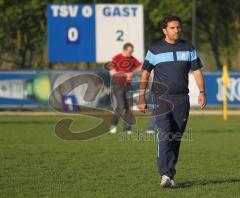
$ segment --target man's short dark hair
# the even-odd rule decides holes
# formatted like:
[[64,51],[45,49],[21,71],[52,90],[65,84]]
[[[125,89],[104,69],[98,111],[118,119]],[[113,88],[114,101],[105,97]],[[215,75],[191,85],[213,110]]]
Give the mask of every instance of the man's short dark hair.
[[165,29],[167,28],[168,23],[173,21],[177,21],[181,24],[179,25],[182,25],[182,23],[181,19],[177,16],[167,16],[163,19],[162,24],[162,28]]
[[129,47],[134,48],[133,44],[129,42],[127,44],[126,42],[123,46],[123,50],[125,50]]

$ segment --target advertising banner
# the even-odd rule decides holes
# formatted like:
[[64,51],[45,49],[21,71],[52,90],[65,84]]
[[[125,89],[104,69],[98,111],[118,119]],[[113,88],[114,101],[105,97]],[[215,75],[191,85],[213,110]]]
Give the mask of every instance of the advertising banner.
[[[61,102],[61,108],[67,111],[79,111],[84,106],[91,107],[112,108],[110,93],[111,93],[110,86],[111,83],[109,73],[104,70],[97,70],[93,71],[25,71],[27,72],[19,71],[4,71],[0,72],[0,109],[17,108],[44,109],[52,109],[49,105],[49,97],[55,88],[56,89],[61,84],[57,97]],[[220,106],[223,102],[223,87],[221,73],[205,73],[204,76],[206,84],[206,89],[208,106]],[[240,107],[240,73],[230,73],[230,84],[227,90],[228,106],[236,107]],[[197,86],[193,75],[189,74],[189,91],[191,107],[198,106],[198,100],[199,90]],[[132,91],[134,99],[133,109],[136,109],[136,104],[138,97],[139,80],[140,74],[137,74],[133,79]],[[86,98],[86,92],[89,86],[88,81],[91,85],[92,93],[96,92],[96,96],[94,96],[94,100],[88,101]],[[100,79],[100,81],[95,83],[92,80],[91,75]],[[84,78],[86,82],[80,83],[78,81]],[[70,90],[70,92],[66,94],[66,90]],[[150,105],[152,100],[148,98]]]

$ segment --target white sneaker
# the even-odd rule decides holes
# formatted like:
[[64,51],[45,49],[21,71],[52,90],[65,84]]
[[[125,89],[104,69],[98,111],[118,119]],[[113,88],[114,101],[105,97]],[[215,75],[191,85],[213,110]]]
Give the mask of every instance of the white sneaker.
[[168,176],[164,175],[163,175],[161,179],[160,187],[161,186],[163,188],[167,188],[172,186],[171,180]]
[[177,186],[174,180],[171,179],[170,181],[171,183],[171,188],[176,188]]
[[117,131],[117,127],[115,126],[111,126],[110,131],[110,133],[115,134]]
[[149,134],[154,134],[154,130],[147,130],[146,133]]
[[129,135],[133,134],[132,133],[131,129],[130,131],[129,129],[126,133]]

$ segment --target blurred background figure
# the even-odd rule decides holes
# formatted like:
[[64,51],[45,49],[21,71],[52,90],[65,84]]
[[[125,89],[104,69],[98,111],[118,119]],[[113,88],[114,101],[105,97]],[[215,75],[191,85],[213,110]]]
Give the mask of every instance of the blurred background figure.
[[155,119],[153,116],[151,117],[150,118],[147,125],[146,133],[149,134],[154,134],[155,132],[154,128],[155,130]]
[[132,76],[139,72],[141,64],[136,58],[132,56],[134,50],[134,46],[130,43],[125,43],[123,46],[123,51],[112,58],[112,66],[110,69],[110,74],[112,78],[111,83],[111,92],[113,107],[115,111],[111,124],[110,133],[117,133],[117,125],[121,116],[124,115],[124,126],[123,131],[128,134],[132,133],[131,129],[132,117],[132,109],[133,100],[131,96],[131,80]]

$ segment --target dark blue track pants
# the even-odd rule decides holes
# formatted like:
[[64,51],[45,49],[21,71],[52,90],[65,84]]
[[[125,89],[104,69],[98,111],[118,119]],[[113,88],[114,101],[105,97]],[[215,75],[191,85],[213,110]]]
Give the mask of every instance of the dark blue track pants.
[[190,106],[189,101],[189,97],[186,93],[182,95],[166,95],[161,97],[153,96],[154,102],[154,115],[157,127],[158,127],[158,133],[157,135],[158,139],[157,160],[157,164],[158,170],[161,176],[166,175],[173,179],[176,173],[176,164],[178,160],[179,152],[181,141],[188,119]]

